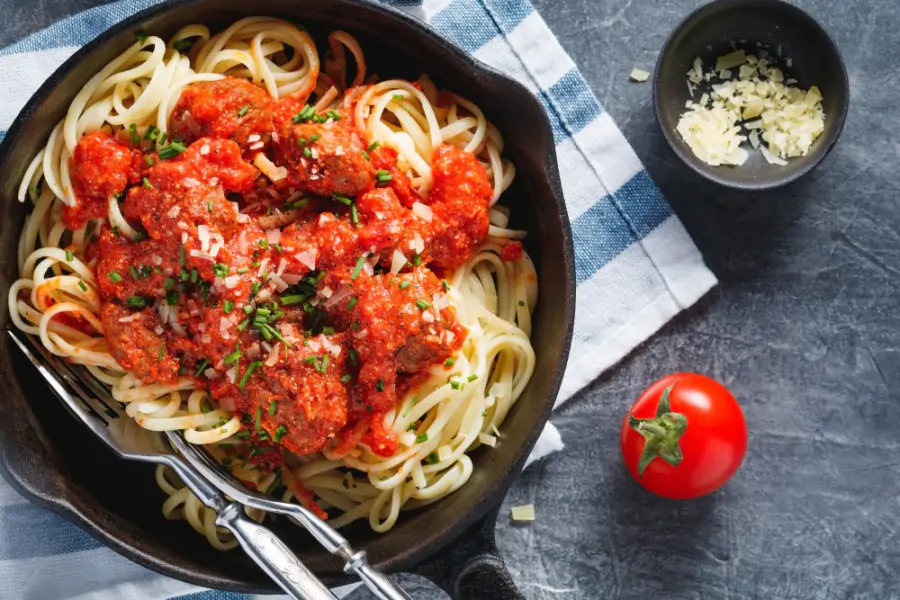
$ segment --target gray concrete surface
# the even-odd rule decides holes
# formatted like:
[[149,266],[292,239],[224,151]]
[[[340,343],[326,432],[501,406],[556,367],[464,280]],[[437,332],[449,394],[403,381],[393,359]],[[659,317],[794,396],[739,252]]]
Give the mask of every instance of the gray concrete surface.
[[[500,521],[497,537],[510,569],[528,599],[554,599],[880,599],[900,597],[898,530],[900,442],[900,213],[896,100],[900,87],[896,72],[900,50],[900,5],[890,0],[796,0],[823,22],[842,47],[850,72],[852,103],[844,134],[835,151],[812,175],[784,189],[758,194],[736,193],[704,182],[677,162],[654,124],[648,86],[628,83],[631,67],[652,68],[664,37],[687,12],[703,3],[697,0],[536,0],[536,5],[668,197],[722,285],[575,398],[554,417],[568,448],[523,473],[504,504],[536,503],[539,519],[527,527]],[[725,383],[741,401],[750,427],[749,454],[739,475],[721,491],[697,502],[677,503],[649,496],[623,471],[618,453],[618,425],[628,404],[654,378],[678,370],[700,371]],[[0,44],[9,43],[72,12],[98,4],[97,0],[0,0],[7,27],[0,31]],[[415,598],[430,600],[447,597],[420,579],[403,578]]]

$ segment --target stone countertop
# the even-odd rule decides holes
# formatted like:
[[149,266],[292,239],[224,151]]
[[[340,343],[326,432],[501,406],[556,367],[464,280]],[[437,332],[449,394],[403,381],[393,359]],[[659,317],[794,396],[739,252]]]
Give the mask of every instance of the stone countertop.
[[[498,527],[498,541],[510,570],[528,599],[751,599],[900,598],[900,553],[894,540],[900,506],[900,457],[900,178],[896,173],[900,144],[892,140],[900,115],[893,107],[900,90],[896,69],[900,47],[897,5],[891,0],[794,0],[820,20],[838,40],[848,65],[853,96],[845,130],[835,150],[812,174],[785,188],[763,193],[739,193],[707,183],[682,165],[667,146],[653,118],[650,84],[629,83],[628,74],[635,65],[652,71],[660,46],[678,21],[703,2],[696,0],[534,0],[537,7],[669,199],[719,279],[721,285],[572,400],[553,417],[568,448],[525,471],[508,494]],[[626,406],[656,377],[683,370],[702,372],[725,383],[741,402],[751,431],[747,458],[736,478],[714,495],[694,502],[673,502],[647,495],[621,467],[617,435]],[[101,3],[97,0],[0,0],[7,24],[0,36],[2,46],[76,11]],[[509,505],[535,503],[538,520],[525,526],[508,523]],[[402,577],[413,597],[430,600],[447,597],[422,579]],[[353,600],[371,597],[361,590]]]

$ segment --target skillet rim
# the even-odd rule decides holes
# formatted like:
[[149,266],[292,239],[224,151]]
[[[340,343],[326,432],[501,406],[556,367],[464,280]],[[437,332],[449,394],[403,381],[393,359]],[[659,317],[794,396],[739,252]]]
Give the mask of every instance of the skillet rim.
[[[378,14],[382,18],[399,22],[401,27],[417,31],[435,47],[449,55],[447,60],[473,69],[477,74],[504,85],[522,101],[531,103],[540,121],[529,125],[535,127],[536,153],[544,162],[532,174],[551,190],[559,218],[565,288],[558,299],[566,325],[549,390],[539,414],[531,415],[528,434],[516,450],[507,468],[492,474],[491,481],[482,489],[481,497],[488,500],[472,506],[452,525],[426,535],[413,547],[375,563],[376,567],[391,571],[412,570],[415,565],[423,563],[462,536],[499,504],[534,445],[547,422],[563,378],[573,335],[576,290],[573,240],[567,210],[564,202],[549,118],[535,96],[521,83],[482,62],[444,37],[428,24],[390,6],[356,0],[342,0]],[[64,496],[54,496],[18,476],[17,469],[10,468],[6,440],[20,435],[13,427],[0,426],[0,474],[20,494],[71,522],[120,554],[156,572],[198,585],[233,591],[255,593],[277,591],[274,585],[260,585],[243,580],[196,573],[172,561],[144,552],[85,515]],[[139,23],[189,5],[206,2],[210,0],[168,0],[143,9],[106,29],[79,49],[50,75],[26,103],[9,128],[0,146],[0,164],[4,163],[19,142],[22,132],[38,107],[52,96],[61,81],[75,65],[127,30],[135,28]],[[348,579],[325,576],[328,583],[342,583]],[[9,362],[9,352],[3,352],[3,362]],[[334,10],[336,15],[341,7],[337,5]]]

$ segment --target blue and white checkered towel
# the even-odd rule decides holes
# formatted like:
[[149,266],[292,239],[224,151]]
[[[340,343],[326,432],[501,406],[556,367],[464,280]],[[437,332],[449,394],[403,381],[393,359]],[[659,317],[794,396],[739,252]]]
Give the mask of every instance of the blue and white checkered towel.
[[[565,401],[716,284],[693,243],[608,114],[604,111],[574,64],[527,0],[409,0],[385,0],[413,13],[480,60],[518,79],[539,97],[552,121],[563,186],[574,235],[578,289],[575,331],[571,355],[558,404]],[[7,600],[72,598],[99,600],[152,600],[176,597],[203,600],[246,598],[242,595],[210,592],[157,575],[113,553],[69,523],[24,500],[0,480],[0,597]],[[0,88],[5,92],[0,108],[0,130],[5,131],[33,92],[67,57],[106,28],[161,0],[122,0],[69,18],[0,51]],[[563,447],[558,431],[550,425],[537,446],[533,460]]]

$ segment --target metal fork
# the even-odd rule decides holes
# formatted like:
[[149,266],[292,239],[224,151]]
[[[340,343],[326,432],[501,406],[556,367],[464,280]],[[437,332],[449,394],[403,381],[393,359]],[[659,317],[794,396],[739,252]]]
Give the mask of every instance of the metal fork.
[[[230,530],[248,555],[287,593],[298,600],[337,600],[330,590],[309,571],[283,542],[270,530],[247,517],[240,502],[227,500],[220,491],[221,487],[211,485],[193,465],[171,452],[159,435],[138,426],[112,397],[109,391],[86,371],[80,377],[70,364],[49,352],[41,343],[32,341],[30,337],[8,330],[9,335],[50,386],[54,393],[72,413],[121,458],[165,465],[173,469],[200,501],[217,512],[216,524]],[[189,447],[179,435],[173,437],[180,442],[177,447]]]
[[249,489],[231,474],[226,472],[209,454],[195,445],[187,443],[180,432],[169,432],[167,434],[171,445],[213,485],[225,494],[246,506],[286,516],[294,522],[305,528],[322,546],[345,562],[344,572],[356,574],[379,600],[413,600],[389,578],[369,565],[364,551],[354,551],[347,540],[333,528],[304,507],[297,504],[277,501]]

